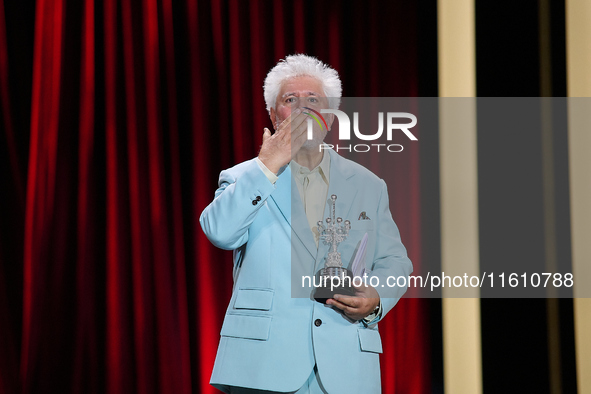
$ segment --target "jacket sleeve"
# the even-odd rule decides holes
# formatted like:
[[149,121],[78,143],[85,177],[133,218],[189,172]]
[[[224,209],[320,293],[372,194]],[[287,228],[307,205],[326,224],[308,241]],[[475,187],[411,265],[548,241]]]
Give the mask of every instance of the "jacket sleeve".
[[247,242],[249,228],[271,193],[275,190],[275,186],[268,179],[255,160],[250,160],[230,169],[221,172],[218,183],[219,187],[216,191],[214,199],[204,210],[200,217],[200,224],[204,232],[210,241],[219,248],[230,250],[236,249]]
[[380,297],[382,308],[381,314],[369,324],[375,324],[384,317],[396,304],[406,291],[408,286],[400,287],[392,287],[387,284],[388,277],[392,277],[396,278],[400,276],[406,277],[405,284],[407,284],[409,275],[413,272],[413,267],[411,262],[407,255],[406,249],[402,243],[399,231],[392,217],[389,207],[389,201],[386,183],[381,179],[382,185],[383,183],[378,209],[378,216],[376,250],[372,267],[372,271],[370,275],[378,277],[380,285],[376,289]]

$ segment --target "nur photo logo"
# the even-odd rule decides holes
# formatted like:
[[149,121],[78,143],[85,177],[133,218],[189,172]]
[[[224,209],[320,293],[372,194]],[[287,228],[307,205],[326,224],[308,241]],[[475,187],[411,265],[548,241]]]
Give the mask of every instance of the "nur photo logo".
[[[359,112],[353,112],[353,132],[356,138],[363,141],[375,141],[382,137],[386,130],[386,141],[392,141],[394,133],[398,131],[402,132],[409,140],[415,141],[419,139],[409,130],[417,125],[417,117],[411,113],[405,112],[386,112],[378,112],[378,130],[372,134],[365,134],[360,131],[359,122]],[[333,109],[321,109],[320,112],[308,107],[303,107],[310,118],[307,123],[307,136],[308,140],[313,139],[313,134],[314,120],[318,124],[321,129],[325,127],[327,131],[329,130],[325,119],[321,114],[331,114],[335,115],[339,123],[339,141],[347,141],[351,140],[351,124],[349,116],[344,111]],[[331,148],[335,149],[336,151],[343,150],[358,152],[368,152],[374,149],[380,152],[380,148],[384,147],[387,152],[400,152],[405,148],[400,144],[375,144],[360,144],[338,145],[324,144],[319,146],[319,150]],[[410,121],[405,123],[400,123],[401,118]]]

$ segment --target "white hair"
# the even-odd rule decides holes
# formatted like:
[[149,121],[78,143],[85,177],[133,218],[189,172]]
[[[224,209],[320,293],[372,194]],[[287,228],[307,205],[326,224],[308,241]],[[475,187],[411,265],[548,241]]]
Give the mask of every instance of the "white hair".
[[339,108],[342,91],[341,82],[337,71],[321,61],[314,57],[302,54],[289,55],[284,59],[280,60],[269,72],[266,77],[264,84],[264,98],[266,103],[267,111],[275,107],[276,100],[282,85],[287,79],[300,76],[308,76],[316,78],[321,82],[324,93],[328,99],[330,108],[335,109]]

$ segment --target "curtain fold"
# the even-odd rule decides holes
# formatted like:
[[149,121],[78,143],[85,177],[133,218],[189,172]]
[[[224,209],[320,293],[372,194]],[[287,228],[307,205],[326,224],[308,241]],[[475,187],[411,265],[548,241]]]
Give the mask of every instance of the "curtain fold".
[[[66,392],[83,393],[214,393],[209,383],[223,316],[232,291],[232,253],[214,248],[199,227],[199,214],[213,198],[219,171],[257,155],[264,127],[270,127],[262,92],[263,78],[277,60],[297,51],[317,56],[340,71],[346,96],[414,96],[418,90],[416,2],[367,2],[262,1],[82,0],[36,0],[31,7],[10,5],[0,0],[0,163],[4,219],[0,226],[0,393]],[[430,381],[427,303],[405,298],[380,325],[385,352],[381,360],[384,393],[429,393]],[[389,182],[405,186],[391,192],[392,211],[414,264],[420,266],[420,171],[417,150],[390,175]]]

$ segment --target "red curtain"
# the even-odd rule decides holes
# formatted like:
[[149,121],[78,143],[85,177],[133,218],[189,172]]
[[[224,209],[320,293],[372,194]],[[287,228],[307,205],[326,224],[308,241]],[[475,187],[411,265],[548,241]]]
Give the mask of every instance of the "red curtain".
[[[231,293],[231,254],[212,247],[200,229],[197,217],[213,196],[219,171],[256,155],[264,126],[270,126],[262,95],[263,78],[277,60],[295,52],[311,53],[340,71],[346,96],[417,96],[417,2],[266,1],[80,0],[38,0],[31,4],[0,0],[0,152],[2,221],[0,225],[0,393],[63,392],[90,393],[214,393],[208,384],[225,309]],[[385,349],[382,361],[384,393],[430,393],[430,366],[426,303],[405,298],[380,325]],[[404,187],[391,192],[392,209],[415,265],[420,265],[419,157],[415,156],[393,175]]]

